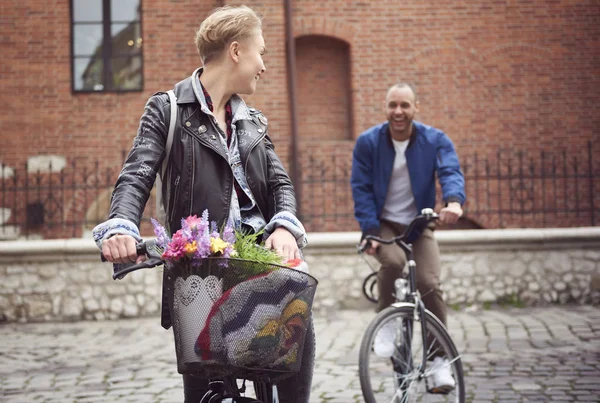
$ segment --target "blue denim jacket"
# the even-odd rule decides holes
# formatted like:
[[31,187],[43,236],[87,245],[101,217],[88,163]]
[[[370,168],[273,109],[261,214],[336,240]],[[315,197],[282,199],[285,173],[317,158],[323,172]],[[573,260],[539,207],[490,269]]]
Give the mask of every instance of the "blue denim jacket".
[[[455,202],[465,203],[464,177],[452,142],[446,134],[435,128],[413,121],[414,130],[405,154],[417,211],[435,207],[436,193],[435,177],[437,173],[442,190],[443,198],[446,203]],[[364,235],[379,235],[381,214],[385,202],[395,158],[395,151],[389,135],[388,122],[369,128],[357,138],[353,153],[351,184],[354,203],[355,217]]]

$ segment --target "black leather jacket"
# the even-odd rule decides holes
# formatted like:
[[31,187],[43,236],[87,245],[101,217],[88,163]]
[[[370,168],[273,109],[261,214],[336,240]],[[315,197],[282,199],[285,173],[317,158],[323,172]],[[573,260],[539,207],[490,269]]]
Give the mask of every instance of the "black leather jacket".
[[[192,76],[176,85],[174,90],[178,106],[178,114],[166,178],[163,182],[163,195],[169,188],[167,218],[171,234],[181,227],[181,219],[191,215],[200,216],[204,210],[208,209],[210,221],[216,221],[219,227],[228,220],[234,177],[224,149],[219,139],[220,134],[209,116],[202,112],[192,86]],[[146,105],[134,143],[115,186],[111,203],[110,218],[122,218],[135,223],[138,227],[157,174],[162,165],[170,120],[170,102],[167,93],[157,93],[150,98]],[[248,185],[267,224],[275,214],[284,211],[296,214],[296,198],[291,181],[276,153],[267,132],[267,120],[257,109],[249,108],[250,119],[237,120],[236,125],[240,155]],[[167,297],[168,293],[165,269],[163,279],[162,314],[161,323],[164,328],[170,328],[171,322]]]
[[[211,221],[217,221],[219,226],[228,219],[232,191],[234,191],[234,176],[221,142],[218,137],[219,133],[209,116],[202,112],[192,86],[192,76],[176,84],[174,91],[178,106],[178,114],[167,174],[163,184],[163,195],[170,188],[167,216],[171,232],[180,228],[182,218],[192,215],[201,215],[204,210],[208,209]],[[170,119],[170,103],[167,93],[157,93],[150,98],[146,105],[134,143],[115,186],[111,203],[110,218],[125,218],[138,226],[157,173],[161,168]],[[240,155],[248,185],[267,223],[278,212],[285,211],[296,214],[296,201],[292,183],[276,153],[267,132],[267,121],[258,109],[249,108],[251,120],[237,120],[236,125]]]

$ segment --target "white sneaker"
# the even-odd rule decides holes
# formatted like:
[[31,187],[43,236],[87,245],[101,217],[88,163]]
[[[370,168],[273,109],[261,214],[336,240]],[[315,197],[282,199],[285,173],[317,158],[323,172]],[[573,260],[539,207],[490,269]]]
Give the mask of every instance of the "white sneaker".
[[448,393],[455,388],[455,381],[452,376],[450,364],[446,358],[436,357],[431,365],[431,371],[428,377],[429,389],[430,393]]
[[381,327],[375,336],[374,342],[373,349],[376,355],[383,358],[389,358],[393,355],[395,346],[394,342],[396,331],[396,321],[388,321]]

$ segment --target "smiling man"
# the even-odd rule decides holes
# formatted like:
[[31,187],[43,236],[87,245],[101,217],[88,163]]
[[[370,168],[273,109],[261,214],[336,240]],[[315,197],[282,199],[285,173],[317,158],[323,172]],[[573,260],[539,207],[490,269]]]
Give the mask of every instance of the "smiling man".
[[[408,225],[423,208],[434,208],[436,201],[436,174],[441,185],[445,205],[440,212],[440,222],[450,224],[455,223],[462,214],[462,205],[465,200],[464,177],[452,142],[442,131],[414,120],[420,108],[415,92],[409,84],[399,83],[390,87],[386,95],[385,106],[387,121],[367,130],[358,137],[353,153],[351,183],[354,202],[355,217],[361,227],[363,242],[366,235],[374,235],[389,239],[402,234]],[[431,228],[426,228],[413,243],[413,252],[417,267],[417,287],[427,308],[446,325],[446,309],[440,286],[440,266],[439,249]],[[365,253],[375,256],[381,264],[377,279],[379,298],[377,310],[381,310],[394,303],[394,281],[402,274],[406,261],[406,255],[398,245],[383,245],[372,240]],[[394,349],[395,324],[390,320],[376,335],[374,349],[376,354],[385,357],[391,357]],[[454,382],[444,357],[436,357],[432,366],[438,370],[432,372],[433,389],[444,391],[454,388]]]

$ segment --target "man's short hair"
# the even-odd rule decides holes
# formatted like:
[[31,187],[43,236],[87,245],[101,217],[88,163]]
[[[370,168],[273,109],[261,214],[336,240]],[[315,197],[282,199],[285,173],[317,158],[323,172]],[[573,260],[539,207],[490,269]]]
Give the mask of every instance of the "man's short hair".
[[232,42],[247,38],[259,32],[262,28],[262,23],[261,19],[254,10],[246,6],[225,6],[214,9],[210,14],[201,24],[195,35],[195,43],[198,49],[201,59],[204,64],[219,56],[225,48]]
[[386,94],[390,92],[392,89],[397,88],[408,88],[413,92],[415,103],[417,100],[417,95],[413,85],[410,84],[405,82],[399,82],[397,83],[392,85],[388,90]]

